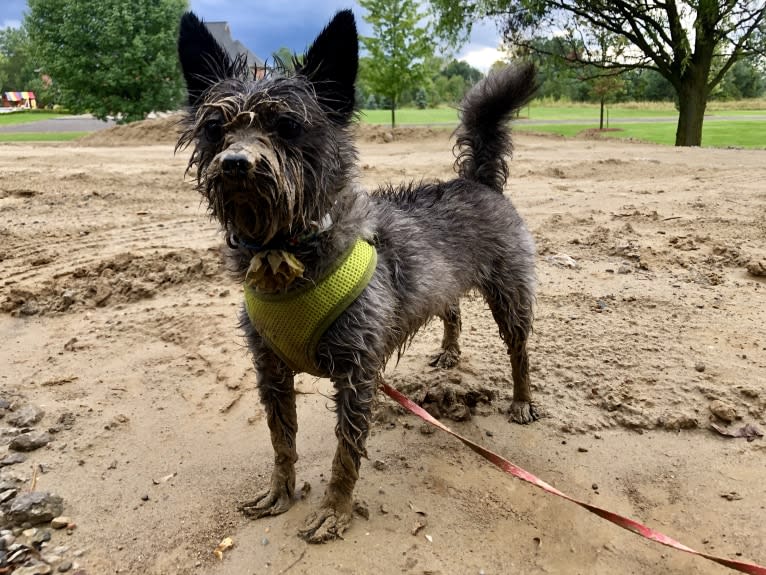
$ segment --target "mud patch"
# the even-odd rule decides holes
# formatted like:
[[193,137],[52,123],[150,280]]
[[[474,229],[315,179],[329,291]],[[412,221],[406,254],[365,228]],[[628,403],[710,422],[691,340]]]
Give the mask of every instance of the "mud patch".
[[406,378],[398,374],[393,374],[387,377],[388,383],[409,397],[435,418],[456,421],[468,421],[474,415],[487,415],[496,411],[494,405],[500,397],[500,390],[478,383],[471,374],[461,371],[459,367],[451,370],[436,369],[414,380],[411,376]]
[[12,286],[4,301],[0,305],[0,311],[14,315],[43,315],[48,313],[72,311],[81,308],[102,307],[152,298],[157,292],[190,282],[196,290],[202,284],[223,273],[224,267],[217,250],[194,250],[188,249],[142,255],[123,253],[103,261],[76,268],[70,272],[52,277],[39,286],[20,287]]

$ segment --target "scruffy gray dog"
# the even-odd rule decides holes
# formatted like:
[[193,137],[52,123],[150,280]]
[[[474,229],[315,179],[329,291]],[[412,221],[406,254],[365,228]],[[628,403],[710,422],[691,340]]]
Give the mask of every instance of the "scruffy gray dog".
[[535,279],[533,241],[519,214],[502,192],[509,171],[504,158],[512,151],[507,125],[510,115],[530,98],[535,88],[533,67],[519,64],[489,76],[470,91],[461,105],[461,123],[457,131],[456,180],[387,187],[368,194],[357,185],[357,152],[352,138],[359,43],[352,11],[339,11],[296,65],[294,74],[280,69],[255,79],[242,60],[231,61],[194,13],[183,15],[179,39],[179,54],[187,85],[190,105],[178,147],[194,146],[188,168],[196,167],[197,185],[223,230],[246,295],[242,323],[253,359],[276,457],[269,488],[241,509],[254,518],[286,512],[294,502],[297,428],[294,373],[303,371],[331,378],[335,389],[337,448],[328,485],[319,509],[309,517],[300,535],[311,543],[340,538],[352,521],[353,493],[370,426],[370,415],[377,384],[388,357],[405,347],[416,331],[436,315],[446,326],[442,349],[431,364],[446,368],[459,361],[460,297],[475,288],[485,297],[510,354],[514,385],[510,419],[525,424],[538,418],[530,394],[526,342],[532,326]]

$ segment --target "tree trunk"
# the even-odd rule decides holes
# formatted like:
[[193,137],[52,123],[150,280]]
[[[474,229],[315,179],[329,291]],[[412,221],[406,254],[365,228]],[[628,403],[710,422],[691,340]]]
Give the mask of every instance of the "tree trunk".
[[392,104],[391,109],[391,125],[392,129],[395,128],[395,106],[396,105]]
[[677,126],[675,146],[700,146],[702,141],[702,130],[707,100],[707,87],[704,81],[700,83],[687,81],[678,89],[679,105],[679,117]]
[[602,95],[600,99],[600,122],[599,129],[602,130],[604,129],[604,113],[605,101],[605,97]]

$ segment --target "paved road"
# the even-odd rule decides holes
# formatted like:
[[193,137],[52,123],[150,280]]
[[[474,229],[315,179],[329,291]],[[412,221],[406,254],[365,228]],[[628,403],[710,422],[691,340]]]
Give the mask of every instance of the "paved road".
[[[65,116],[53,119],[27,123],[4,126],[0,126],[0,133],[15,132],[37,133],[50,132],[94,132],[115,125],[114,121],[104,122],[89,116]],[[598,121],[598,116],[586,119],[556,120],[530,119],[522,118],[515,120],[515,123],[526,125],[566,125],[591,124]],[[622,118],[610,117],[609,124],[655,123],[677,123],[677,117],[667,116],[668,117]],[[705,116],[705,122],[716,121],[766,121],[766,115],[749,115],[745,116],[731,115]],[[443,125],[447,126],[454,125],[454,122],[427,124],[431,126]],[[399,124],[399,126],[417,126],[423,124]]]
[[17,133],[21,132],[28,133],[59,132],[94,132],[114,125],[114,121],[105,122],[86,115],[84,116],[63,116],[58,118],[25,123],[0,126],[0,133],[5,133],[12,132]]

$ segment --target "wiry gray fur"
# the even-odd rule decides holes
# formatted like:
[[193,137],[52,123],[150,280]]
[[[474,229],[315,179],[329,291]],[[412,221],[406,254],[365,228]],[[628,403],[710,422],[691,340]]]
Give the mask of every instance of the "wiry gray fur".
[[[359,236],[375,244],[379,262],[370,283],[355,302],[331,325],[318,344],[316,362],[331,378],[335,387],[338,444],[330,482],[320,507],[300,534],[312,543],[340,537],[351,521],[352,495],[369,428],[371,406],[379,377],[388,357],[402,348],[419,328],[436,315],[445,321],[444,347],[432,364],[451,368],[459,359],[460,297],[473,288],[483,293],[509,349],[515,382],[511,418],[524,424],[537,418],[529,390],[526,343],[532,324],[534,293],[534,243],[521,218],[503,192],[508,172],[505,157],[511,153],[507,119],[534,91],[533,69],[527,65],[513,66],[482,81],[464,99],[457,136],[456,180],[382,188],[369,195],[356,184],[356,151],[350,130],[353,113],[353,88],[357,66],[357,36],[351,11],[342,11],[317,38],[295,75],[273,74],[254,80],[229,62],[210,62],[220,52],[195,16],[188,14],[182,19],[179,52],[190,92],[191,105],[178,147],[194,144],[189,168],[196,168],[198,187],[224,229],[238,273],[243,276],[255,251],[265,248],[291,249],[307,269],[294,288],[321,276]],[[269,488],[242,509],[253,517],[281,513],[290,507],[294,495],[297,427],[292,372],[265,344],[242,312],[242,323],[254,360],[275,453],[275,468]],[[317,223],[329,212],[333,224],[325,230]],[[218,69],[232,72],[200,85],[200,79],[214,77]]]

